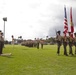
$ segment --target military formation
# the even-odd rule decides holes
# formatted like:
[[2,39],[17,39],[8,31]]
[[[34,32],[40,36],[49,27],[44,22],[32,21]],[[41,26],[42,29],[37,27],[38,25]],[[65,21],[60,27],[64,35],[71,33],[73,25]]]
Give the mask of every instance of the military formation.
[[[64,53],[63,54],[67,56],[69,55],[73,55],[76,54],[76,33],[74,33],[74,37],[72,37],[72,33],[70,32],[68,32],[68,36],[65,35],[65,32],[63,32],[63,36],[61,36],[61,31],[57,31],[56,35],[57,47],[57,53],[59,56],[60,52],[60,48],[63,43]],[[69,47],[69,54],[67,51],[67,44]],[[72,47],[75,46],[75,50],[74,53]]]
[[[64,51],[64,53],[63,54],[67,56],[69,55],[73,55],[76,54],[76,33],[74,33],[74,37],[72,37],[72,33],[70,32],[68,32],[68,36],[65,35],[65,32],[63,32],[63,36],[61,36],[61,31],[57,31],[56,36],[57,48],[57,52],[58,56],[60,53],[60,49],[61,45],[63,45]],[[32,47],[36,47],[38,50],[41,43],[41,49],[43,49],[43,46],[45,41],[42,39],[36,39],[35,37],[35,40],[27,41],[23,44],[25,44],[25,46]],[[0,55],[1,55],[3,51],[2,51],[4,46],[4,42],[3,33],[0,29]],[[69,54],[67,51],[67,44],[69,47]],[[74,46],[75,48],[74,52],[72,48]],[[12,41],[14,37],[12,35]]]
[[42,50],[43,48],[43,46],[45,42],[43,39],[36,38],[38,39],[35,38],[34,40],[27,40],[22,42],[21,45],[29,47],[34,47],[38,49],[41,47]]
[[2,51],[4,46],[4,42],[3,33],[0,29],[0,55],[1,55],[3,51]]

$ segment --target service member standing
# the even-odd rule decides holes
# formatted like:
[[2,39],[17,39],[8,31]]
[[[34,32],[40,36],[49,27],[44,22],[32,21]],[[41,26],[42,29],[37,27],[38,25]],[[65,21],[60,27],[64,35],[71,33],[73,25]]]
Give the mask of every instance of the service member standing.
[[39,44],[40,42],[38,37],[37,42],[37,49],[39,49]]
[[2,54],[1,45],[1,29],[0,32],[0,54]]
[[69,34],[68,40],[69,44],[69,54],[73,55],[72,47],[73,43],[73,39],[71,35],[71,32],[68,32]]
[[40,39],[41,49],[43,49],[43,47],[44,41],[41,39],[43,38]]
[[62,38],[60,34],[62,32],[58,31],[56,36],[57,46],[57,52],[58,56],[60,53],[60,48],[62,40]]
[[12,34],[11,38],[12,36],[12,43],[14,46],[14,36]]
[[64,35],[62,39],[63,43],[64,51],[64,55],[68,56],[66,46],[67,48],[67,35],[66,37],[65,32],[63,32]]
[[3,33],[1,33],[2,39],[2,50],[4,46],[4,40]]
[[74,33],[75,38],[74,36],[74,41],[75,51],[75,55],[76,53],[76,33]]
[[0,54],[2,54],[2,52],[4,44],[4,40],[2,31],[0,29]]

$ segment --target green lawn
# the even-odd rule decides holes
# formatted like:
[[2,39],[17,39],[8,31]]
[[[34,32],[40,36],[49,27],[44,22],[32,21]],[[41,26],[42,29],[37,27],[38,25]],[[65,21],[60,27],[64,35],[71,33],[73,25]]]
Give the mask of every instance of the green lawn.
[[[55,45],[46,45],[45,44],[44,49],[42,49],[30,48],[18,45],[15,45],[14,47],[11,45],[5,45],[5,48],[3,49],[3,53],[11,53],[13,54],[9,57],[5,56],[0,56],[0,75],[76,75],[76,55],[72,56],[64,56],[63,53],[63,45],[61,48],[61,52],[59,56],[56,54],[57,48],[57,46]],[[74,48],[73,46],[73,50],[74,52]]]

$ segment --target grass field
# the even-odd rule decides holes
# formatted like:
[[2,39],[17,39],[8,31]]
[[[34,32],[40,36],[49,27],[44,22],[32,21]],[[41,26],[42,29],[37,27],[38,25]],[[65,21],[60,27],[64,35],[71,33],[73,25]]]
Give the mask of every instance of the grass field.
[[[3,53],[12,53],[12,55],[10,57],[6,56],[0,56],[0,75],[76,75],[76,55],[72,56],[68,55],[70,56],[64,56],[63,53],[63,47],[61,47],[61,51],[59,57],[56,53],[57,49],[57,46],[55,45],[46,45],[45,44],[44,49],[42,49],[30,48],[18,45],[15,45],[14,47],[11,45],[5,45],[5,48],[3,49]],[[74,47],[73,50],[74,52]]]

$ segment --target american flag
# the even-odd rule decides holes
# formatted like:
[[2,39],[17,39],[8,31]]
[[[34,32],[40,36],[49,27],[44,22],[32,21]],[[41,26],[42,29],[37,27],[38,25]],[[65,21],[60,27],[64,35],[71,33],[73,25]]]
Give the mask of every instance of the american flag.
[[64,30],[65,36],[68,31],[68,27],[67,18],[66,7],[64,7]]

